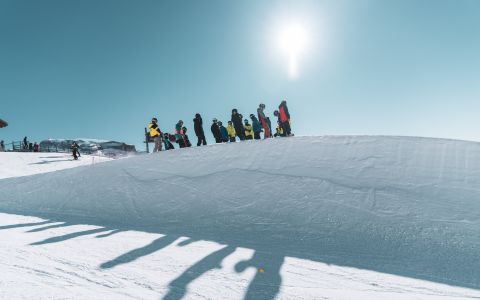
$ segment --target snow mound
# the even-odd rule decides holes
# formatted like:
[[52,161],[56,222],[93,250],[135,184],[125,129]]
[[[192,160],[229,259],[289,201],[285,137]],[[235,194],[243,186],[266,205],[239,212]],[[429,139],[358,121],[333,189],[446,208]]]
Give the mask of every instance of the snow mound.
[[405,276],[472,288],[480,288],[480,155],[480,143],[452,140],[400,137],[341,136],[337,137],[304,137],[245,142],[163,152],[34,176],[0,180],[0,211],[80,223],[187,236],[194,240],[208,240],[233,246],[255,249],[259,253],[269,253],[269,258],[281,262],[287,256]]

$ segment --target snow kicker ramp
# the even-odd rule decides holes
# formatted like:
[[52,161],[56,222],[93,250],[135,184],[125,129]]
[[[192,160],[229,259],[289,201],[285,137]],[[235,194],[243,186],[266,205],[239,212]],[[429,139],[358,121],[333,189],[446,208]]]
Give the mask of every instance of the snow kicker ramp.
[[344,136],[340,137],[306,137],[265,140],[178,150],[120,160],[45,174],[0,180],[0,211],[44,217],[67,222],[92,224],[121,229],[132,229],[188,237],[194,240],[210,240],[229,245],[254,249],[281,265],[284,257],[289,256],[417,278],[460,286],[480,289],[480,144],[466,141],[401,137],[369,137]]

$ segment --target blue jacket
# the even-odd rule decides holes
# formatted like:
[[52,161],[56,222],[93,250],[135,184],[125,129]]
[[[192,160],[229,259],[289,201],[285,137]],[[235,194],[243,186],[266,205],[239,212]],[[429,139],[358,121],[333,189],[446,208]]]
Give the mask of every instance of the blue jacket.
[[257,118],[253,117],[252,118],[252,123],[253,131],[256,133],[258,133],[262,131],[262,127],[259,122]]
[[220,130],[222,139],[223,139],[227,140],[228,138],[228,133],[226,127],[225,128],[222,124],[222,126],[220,126]]

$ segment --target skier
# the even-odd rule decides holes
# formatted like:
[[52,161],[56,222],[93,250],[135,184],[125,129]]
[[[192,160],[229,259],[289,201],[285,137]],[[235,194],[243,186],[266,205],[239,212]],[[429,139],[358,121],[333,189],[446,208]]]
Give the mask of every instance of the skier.
[[237,109],[233,109],[232,112],[231,120],[233,124],[237,135],[242,141],[245,140],[245,134],[243,126],[242,121],[243,118],[241,114],[238,113]]
[[253,113],[252,115],[251,113],[250,117],[252,121],[253,130],[254,134],[254,139],[258,140],[259,138],[260,140],[260,133],[262,130],[261,126],[258,120]]
[[236,132],[234,127],[232,121],[228,121],[227,131],[228,133],[229,141],[231,142],[235,142],[236,140]]
[[194,130],[196,135],[198,139],[197,146],[200,146],[203,142],[203,145],[207,145],[207,144],[203,128],[203,121],[200,114],[198,112],[195,116],[194,120],[193,118],[194,126]]
[[183,128],[182,130],[183,125],[183,121],[181,120],[179,120],[175,127],[175,138],[177,143],[178,143],[180,148],[184,148],[186,146],[183,134]]
[[261,123],[264,130],[264,138],[268,138],[271,137],[271,125],[268,124],[268,122],[267,117],[266,117],[264,112],[265,106],[265,104],[261,103],[260,105],[259,103],[259,107],[257,110],[258,119],[260,123]]
[[245,119],[245,123],[244,127],[245,133],[245,139],[248,140],[252,140],[254,137],[253,128],[251,124],[250,126],[248,119]]
[[284,131],[285,136],[292,136],[291,131],[290,120],[290,116],[286,102],[286,100],[283,100],[279,106],[279,115],[278,117],[281,123],[281,125]]
[[5,152],[5,147],[4,142],[2,139],[0,142],[0,152]]
[[33,146],[33,151],[35,152],[39,152],[39,143],[38,145],[36,141]]
[[182,127],[183,135],[186,148],[187,147],[191,147],[192,145],[189,140],[188,135],[185,133],[187,133],[187,129],[186,127]]
[[163,140],[165,148],[165,150],[171,150],[175,149],[173,145],[170,141],[170,135],[168,133],[164,133],[164,137]]
[[150,131],[150,136],[153,140],[155,145],[154,148],[153,152],[158,152],[162,150],[162,133],[157,123],[158,122],[157,118],[153,117],[151,122],[148,126],[148,127]]
[[[79,146],[78,145],[76,142],[73,142],[71,146],[72,153],[74,158],[74,160],[78,160],[79,154],[78,150]],[[78,156],[77,154],[78,152]]]
[[228,142],[229,138],[228,137],[228,132],[227,130],[223,125],[221,121],[219,121],[218,124],[220,130],[221,136],[221,141],[225,143]]
[[216,144],[217,143],[221,143],[222,142],[221,138],[221,134],[217,119],[215,118],[212,120],[211,131],[215,139]]
[[24,150],[28,149],[28,141],[26,135],[23,140],[23,148]]

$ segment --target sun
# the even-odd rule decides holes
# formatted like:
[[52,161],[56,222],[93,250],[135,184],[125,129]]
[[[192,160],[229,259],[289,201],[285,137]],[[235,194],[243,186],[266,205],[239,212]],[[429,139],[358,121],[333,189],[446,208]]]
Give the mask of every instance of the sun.
[[305,52],[309,45],[309,35],[307,29],[305,25],[301,23],[291,23],[286,25],[279,31],[278,38],[278,42],[280,49],[287,59],[288,65],[289,74],[290,78],[294,79],[298,77],[299,70],[299,61],[303,53]]

